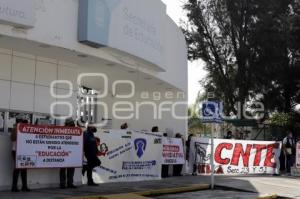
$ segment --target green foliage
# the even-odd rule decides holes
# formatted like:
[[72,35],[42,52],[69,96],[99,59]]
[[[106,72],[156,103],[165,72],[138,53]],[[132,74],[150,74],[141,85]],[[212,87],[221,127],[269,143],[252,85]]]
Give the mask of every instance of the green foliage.
[[284,129],[288,129],[299,135],[300,123],[300,115],[294,112],[286,113],[280,112],[282,113],[277,112],[275,113],[273,113],[271,117],[268,119],[268,123],[272,126],[279,127],[283,127]]
[[[300,94],[298,85],[300,85],[300,39],[300,4],[299,0],[188,0],[183,8],[187,11],[188,22],[182,28],[186,38],[188,46],[188,59],[193,60],[202,59],[205,63],[205,68],[208,72],[207,76],[202,82],[206,91],[214,90],[216,97],[224,102],[224,110],[227,115],[231,111],[236,112],[235,104],[238,102],[242,103],[253,99],[260,100],[265,104],[265,108],[271,112],[275,110],[287,113],[291,111],[292,104],[296,102],[300,102]],[[263,96],[258,99],[256,99],[258,95]]]
[[200,106],[202,101],[204,101],[205,97],[205,93],[203,94],[199,92],[194,104],[190,105],[188,109],[188,117],[189,115],[188,124],[189,132],[194,134],[201,133],[203,130],[205,126],[200,119]]
[[294,116],[288,113],[276,113],[270,117],[269,121],[271,125],[275,126],[279,126],[283,127],[290,126],[293,122],[294,118],[292,117]]

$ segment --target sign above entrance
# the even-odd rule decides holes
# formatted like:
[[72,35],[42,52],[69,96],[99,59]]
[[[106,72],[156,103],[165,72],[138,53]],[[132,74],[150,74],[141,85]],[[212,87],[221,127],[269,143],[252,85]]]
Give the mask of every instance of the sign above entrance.
[[31,28],[34,26],[35,18],[35,11],[34,0],[0,0],[0,24],[5,24],[10,25],[21,28]]
[[164,70],[164,40],[165,24],[167,19],[166,10],[166,6],[159,0],[79,0],[79,14],[78,37],[79,41],[93,47],[109,47],[119,53],[126,53],[151,63]]

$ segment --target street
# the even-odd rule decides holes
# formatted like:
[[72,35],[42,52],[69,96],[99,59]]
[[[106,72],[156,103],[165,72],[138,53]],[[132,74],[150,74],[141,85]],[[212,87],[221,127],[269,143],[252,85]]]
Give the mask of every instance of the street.
[[[216,176],[216,190],[206,190],[169,195],[155,196],[150,198],[168,199],[169,198],[246,198],[256,198],[260,196],[271,195],[275,194],[281,197],[292,198],[300,198],[300,179],[298,178],[281,176]],[[13,199],[39,199],[58,198],[56,199],[64,198],[86,196],[100,196],[112,194],[119,194],[162,189],[185,187],[190,185],[203,184],[209,184],[210,180],[210,176],[184,176],[180,177],[172,177],[156,181],[129,182],[109,183],[102,184],[97,187],[80,186],[78,189],[66,189],[62,190],[57,188],[39,189],[35,189],[29,193],[12,193],[9,191],[0,192],[0,198]]]
[[203,191],[193,192],[178,194],[166,195],[155,197],[157,199],[179,199],[183,198],[188,199],[205,199],[209,198],[220,199],[233,199],[231,198],[238,199],[250,199],[257,198],[257,194],[255,193],[251,193],[234,191],[214,190],[215,191],[210,190],[207,190]]

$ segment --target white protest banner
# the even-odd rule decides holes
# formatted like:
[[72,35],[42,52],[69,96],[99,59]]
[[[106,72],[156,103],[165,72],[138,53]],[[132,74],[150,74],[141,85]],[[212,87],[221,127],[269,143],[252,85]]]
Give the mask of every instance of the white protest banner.
[[299,168],[300,168],[300,142],[297,142],[296,147],[296,167]]
[[159,137],[163,137],[163,132],[158,132],[144,131],[135,131],[137,132],[152,136]]
[[181,139],[175,138],[171,138],[163,137],[163,141],[162,164],[168,165],[177,164],[185,164],[184,150],[183,147],[183,140]]
[[[279,158],[281,150],[281,143],[273,141],[259,141],[241,140],[237,140],[215,139],[214,142],[214,153],[213,151],[215,169],[213,173],[222,174],[278,174],[280,165]],[[206,138],[193,138],[191,142],[190,149],[190,159],[189,161],[191,169],[199,174],[206,174],[211,173],[210,161],[211,153],[210,143],[210,139]]]
[[161,138],[147,135],[126,130],[121,131],[119,130],[109,130],[110,133],[97,133],[96,137],[100,138],[99,153],[99,158],[102,163],[100,167],[94,168],[95,172],[93,173],[95,182],[99,183],[108,182],[114,182],[154,180],[161,179],[161,164],[162,142]]
[[73,127],[45,126],[32,125],[24,124],[19,124],[17,127],[17,139],[16,162],[16,168],[55,168],[78,167],[82,167],[83,149],[83,134],[81,128]]

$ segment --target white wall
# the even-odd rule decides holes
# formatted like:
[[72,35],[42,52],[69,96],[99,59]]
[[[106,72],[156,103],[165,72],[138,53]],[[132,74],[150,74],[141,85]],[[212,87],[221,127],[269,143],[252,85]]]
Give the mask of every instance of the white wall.
[[[50,85],[53,80],[68,80],[73,82],[77,79],[78,69],[74,64],[61,62],[54,60],[33,55],[4,49],[0,49],[0,94],[1,92],[0,109],[6,109],[17,110],[40,113],[50,113],[50,107],[51,103],[62,100],[54,98],[50,95]],[[56,90],[55,88],[57,94],[63,94],[69,92],[68,87],[64,84],[58,84]],[[75,92],[77,88],[75,86],[72,92],[74,93],[72,97],[63,101],[68,101],[72,103],[75,108],[76,106],[76,97]],[[65,107],[57,109],[56,113],[65,115],[68,111]]]
[[[77,38],[78,0],[54,0],[49,1],[39,0],[35,0],[36,12],[36,21],[33,29],[25,30],[19,30],[7,25],[0,25],[0,34],[7,35],[13,37],[21,38],[60,47],[100,58],[114,62],[115,62],[124,66],[139,68],[145,72],[157,77],[184,91],[187,89],[187,62],[186,47],[183,35],[180,30],[171,19],[166,16],[164,24],[165,30],[166,28],[164,42],[165,54],[165,59],[164,68],[166,68],[166,72],[160,73],[146,68],[147,62],[143,63],[133,59],[134,66],[125,63],[121,61],[109,51],[105,48],[97,49],[78,43]],[[30,61],[28,61],[28,67],[30,67]],[[28,81],[33,81],[29,79]]]
[[[167,128],[174,130],[174,134],[178,132],[185,136],[187,135],[187,119],[179,119],[174,118],[171,111],[172,105],[168,104],[162,104],[165,102],[170,102],[173,104],[176,102],[184,102],[186,99],[179,98],[178,100],[176,97],[176,92],[173,99],[167,99],[163,97],[159,100],[154,99],[150,97],[149,99],[141,99],[141,93],[137,93],[134,97],[127,99],[119,99],[115,97],[109,96],[100,101],[107,103],[108,107],[108,117],[112,119],[113,128],[118,130],[123,122],[127,122],[129,126],[129,129],[136,130],[150,130],[154,126],[158,126],[161,132],[165,132]],[[123,113],[119,112],[116,112],[117,116],[130,116],[130,114],[134,114],[133,118],[129,119],[118,119],[114,118],[113,113],[113,105],[117,103],[121,103],[120,102],[124,103],[129,102],[133,104],[133,109]],[[182,117],[187,115],[187,105],[179,105],[174,108],[176,115]],[[103,116],[103,110],[102,106],[98,106],[98,119],[101,119]],[[132,109],[127,105],[118,105],[117,108]],[[156,117],[155,114],[154,107],[157,113],[161,112],[161,119]],[[148,104],[140,104],[143,103],[154,103],[155,106]],[[164,96],[165,92],[163,90],[160,95]],[[165,111],[162,109],[171,109]]]
[[187,92],[188,84],[187,86],[188,80],[188,76],[187,72],[188,68],[187,63],[187,53],[186,42],[183,34],[178,28],[176,24],[168,16],[168,23],[166,23],[166,31],[168,36],[165,39],[166,45],[165,43],[166,52],[165,57],[165,61],[167,69],[167,73],[159,73],[158,76],[161,79],[165,80],[172,85],[177,85],[180,90]]
[[[76,82],[78,71],[82,72],[86,71],[85,67],[52,59],[0,48],[0,91],[1,95],[0,100],[0,109],[43,113],[47,114],[50,113],[50,106],[52,102],[59,101],[66,101],[71,102],[76,111]],[[152,126],[159,126],[160,130],[164,131],[168,128],[173,129],[174,133],[179,132],[186,136],[187,131],[187,120],[175,120],[169,111],[162,114],[163,119],[153,119],[153,108],[150,106],[143,106],[139,110],[140,117],[132,119],[123,119],[117,120],[113,118],[112,111],[113,103],[123,100],[109,95],[100,101],[107,103],[109,112],[108,116],[113,119],[113,128],[118,129],[123,122],[128,122],[130,128],[135,130],[146,129],[151,130]],[[0,156],[0,189],[7,189],[11,184],[11,172],[12,165],[10,140],[8,135],[0,135],[0,147],[1,151]],[[55,170],[35,170],[29,171],[28,181],[31,187],[42,187],[57,186],[59,181],[59,173],[57,169]],[[66,99],[57,99],[50,96],[50,85],[53,80],[68,80],[74,83],[71,97]],[[174,97],[171,99],[162,98],[158,100],[153,99],[150,92],[149,99],[141,99],[141,93],[137,93],[134,97],[124,100],[134,103],[144,101],[154,102],[157,106],[164,101],[172,101],[173,103],[179,101],[186,101],[186,99],[177,99],[176,92],[174,89]],[[67,86],[58,84],[56,90],[56,94],[65,94],[69,92]],[[176,112],[181,116],[187,113],[187,106],[178,106]],[[56,108],[56,113],[63,115],[68,114],[68,109],[64,106]],[[77,169],[75,180],[79,184],[81,180],[80,169]],[[161,90],[161,96],[164,96],[166,90]],[[101,108],[99,108],[99,119],[101,119]],[[172,108],[169,104],[163,108]],[[110,81],[114,79],[114,77],[109,76]],[[145,91],[147,91],[147,87],[144,87]]]
[[[125,67],[135,68],[160,79],[165,82],[187,93],[187,69],[186,46],[182,33],[170,18],[166,18],[165,25],[165,64],[166,72],[161,73],[150,69],[146,66],[147,62],[143,63],[139,60],[133,60],[136,65],[130,65],[120,61],[108,51],[104,48],[100,49],[95,49],[84,45],[77,42],[78,0],[53,0],[49,1],[41,0],[35,0],[36,21],[33,29],[25,30],[13,28],[12,26],[0,24],[0,35],[43,43],[59,47],[67,51],[82,53],[104,60],[114,62]],[[80,66],[66,62],[48,58],[36,56],[31,54],[4,49],[0,48],[0,109],[6,109],[42,113],[50,113],[50,104],[56,101],[69,101],[76,108],[76,85],[72,91],[72,96],[68,99],[57,99],[50,96],[50,83],[54,80],[70,80],[75,86],[79,68],[82,73],[84,66]],[[141,109],[141,114],[139,119],[126,120],[113,120],[113,127],[118,129],[123,121],[128,122],[130,128],[135,129],[151,129],[152,126],[158,126],[163,131],[167,128],[173,129],[174,133],[179,132],[185,134],[187,130],[187,120],[176,120],[168,113],[163,114],[164,118],[161,120],[152,119],[153,112],[150,107],[145,107]],[[0,189],[6,189],[10,187],[11,183],[11,172],[12,164],[10,150],[10,141],[8,135],[0,135],[0,147],[1,151],[0,156]],[[34,170],[29,172],[28,180],[31,187],[58,186],[59,178],[58,170]],[[58,85],[54,92],[60,94],[68,93],[68,88],[64,85]],[[68,113],[68,109],[64,105],[56,109],[57,113],[64,115]],[[118,100],[111,96],[103,100],[108,103],[111,111],[112,104]],[[128,100],[133,102],[138,101],[143,101],[138,95]],[[181,106],[178,110],[181,114],[185,114],[188,108]],[[78,168],[75,179],[78,183],[81,179],[80,172]],[[157,104],[161,103],[163,99],[154,102]],[[179,99],[173,99],[173,103]]]
[[[1,95],[0,100],[0,109],[43,113],[50,114],[50,104],[58,99],[51,97],[50,92],[50,84],[53,80],[62,79],[75,81],[73,80],[77,78],[77,69],[74,65],[32,55],[5,49],[0,49],[0,91]],[[12,169],[13,167],[11,153],[11,143],[8,135],[0,135],[0,176],[0,190],[10,189],[11,183]],[[32,188],[39,187],[59,186],[59,169],[54,170],[34,170],[28,172],[28,182]],[[80,169],[77,169],[75,179],[76,184],[81,182],[81,174]],[[61,114],[65,114],[69,111],[64,107],[58,107],[57,113]],[[74,94],[70,99],[66,99],[65,101],[70,101],[76,108],[76,97]],[[61,84],[57,89],[57,93],[63,93],[67,92]]]
[[[76,102],[77,93],[76,95],[77,86],[76,81],[79,71],[82,72],[86,71],[84,67],[51,59],[9,50],[1,49],[0,52],[0,69],[1,73],[0,80],[0,93],[1,91],[0,109],[7,109],[50,114],[50,107],[53,102],[70,102],[74,108],[73,115],[76,115],[77,100]],[[151,129],[152,126],[156,125],[160,126],[163,131],[166,128],[172,128],[177,131],[184,133],[186,132],[186,120],[174,120],[170,113],[163,113],[163,119],[153,119],[153,111],[151,106],[142,106],[140,113],[140,120],[135,119],[127,122],[132,123],[132,128],[137,129]],[[141,93],[137,93],[133,98],[125,99],[118,99],[109,94],[107,98],[99,100],[108,104],[109,115],[112,119],[112,109],[113,103],[120,101],[128,101],[133,102],[134,106],[138,102],[144,101],[155,102],[157,106],[164,101],[172,101],[173,103],[179,101],[186,101],[186,98],[177,99],[177,92],[180,91],[173,90],[173,97],[170,99],[164,99],[165,93],[170,91],[162,90],[158,90],[155,92],[160,92],[161,98],[160,100],[154,99],[151,92],[149,92],[149,99],[141,99]],[[55,80],[67,80],[73,83],[72,97],[64,99],[54,98],[50,95],[50,83]],[[57,84],[57,87],[54,92],[59,95],[64,95],[69,93],[68,86],[65,84]],[[68,107],[61,105],[63,106],[57,106],[56,113],[62,115],[68,114]],[[182,106],[177,106],[178,115],[184,115],[186,112],[186,107]],[[113,123],[115,128],[118,128],[122,121],[117,121]],[[115,78],[109,76],[110,81]],[[144,87],[144,91],[147,91],[148,87]],[[164,108],[169,108],[172,106],[164,106]]]

